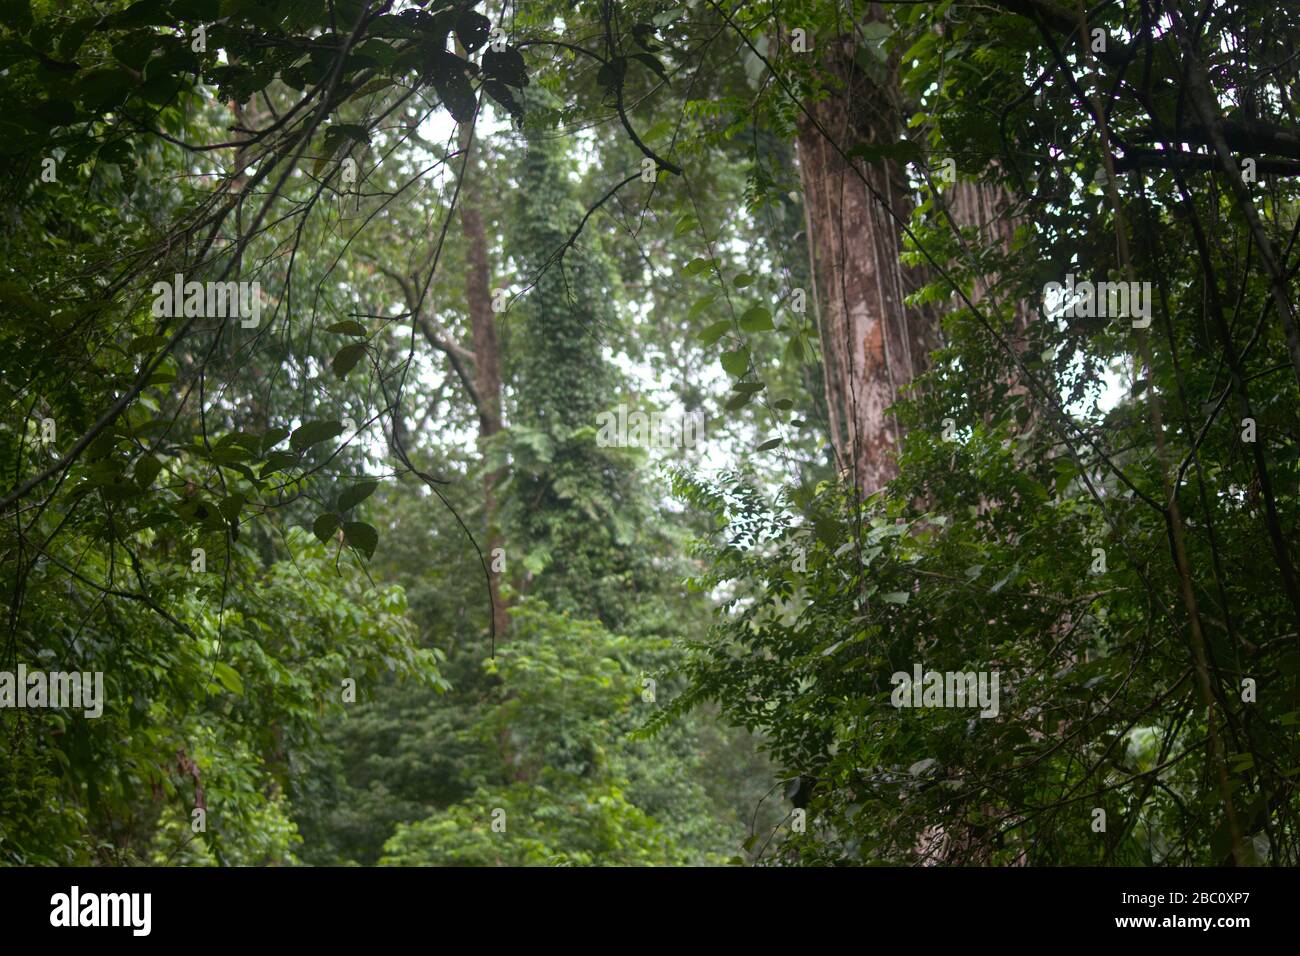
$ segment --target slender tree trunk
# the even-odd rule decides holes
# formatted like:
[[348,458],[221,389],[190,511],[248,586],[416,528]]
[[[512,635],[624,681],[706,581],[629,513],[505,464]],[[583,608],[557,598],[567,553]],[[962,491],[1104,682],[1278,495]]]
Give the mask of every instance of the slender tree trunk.
[[[494,313],[492,309],[486,233],[483,221],[481,197],[469,128],[462,125],[460,136],[460,148],[468,150],[460,192],[459,211],[462,234],[466,242],[465,294],[472,329],[475,389],[479,397],[478,408],[480,442],[484,442],[502,429],[502,374]],[[503,474],[498,470],[484,474],[484,511],[487,530],[486,549],[488,557],[494,628],[498,637],[505,636],[509,623],[508,613],[500,595],[501,565],[494,559],[501,540],[497,524],[497,489]]]

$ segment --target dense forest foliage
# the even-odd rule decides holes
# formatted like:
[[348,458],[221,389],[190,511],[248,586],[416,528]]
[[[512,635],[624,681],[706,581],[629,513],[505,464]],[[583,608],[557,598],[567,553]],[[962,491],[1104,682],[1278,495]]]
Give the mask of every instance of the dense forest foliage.
[[0,863],[11,865],[1295,865],[1300,862],[1300,346],[1295,278],[1300,269],[1300,8],[1250,0],[312,0],[0,0],[0,595]]

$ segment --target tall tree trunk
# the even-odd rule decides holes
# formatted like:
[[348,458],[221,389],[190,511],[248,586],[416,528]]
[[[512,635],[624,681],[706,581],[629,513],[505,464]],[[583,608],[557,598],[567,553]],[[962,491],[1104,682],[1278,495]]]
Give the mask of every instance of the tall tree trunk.
[[[856,171],[842,155],[859,144],[895,144],[901,132],[895,66],[881,64],[882,82],[872,78],[855,62],[852,38],[838,36],[813,52],[829,95],[809,104],[798,129],[797,144],[808,218],[809,250],[822,325],[821,336],[831,428],[841,469],[850,469],[854,485],[865,494],[876,491],[897,474],[896,454],[902,437],[896,419],[887,410],[900,396],[900,390],[924,370],[929,351],[939,343],[938,320],[927,310],[904,308],[904,298],[917,284],[901,263],[902,233],[896,217],[905,221],[912,210],[901,169],[891,159],[869,164],[855,159]],[[872,190],[890,206],[887,210]]]
[[[1012,252],[1012,242],[1019,219],[1015,216],[1013,196],[1006,188],[994,182],[959,177],[952,189],[940,196],[946,202],[956,228],[975,228],[979,248],[997,248],[1009,256]],[[1024,297],[1016,297],[1013,309],[1011,327],[1002,330],[1008,344],[1018,358],[1023,359],[1032,347],[1035,301]],[[971,302],[977,306],[989,299],[998,284],[999,275],[978,275],[969,293]],[[1012,368],[1005,380],[1011,396],[1028,396],[1029,392],[1018,369]],[[1020,431],[1031,431],[1038,418],[1031,403],[1027,403]]]
[[[492,308],[486,237],[470,127],[461,126],[460,147],[467,151],[460,192],[459,210],[462,234],[466,242],[465,294],[472,329],[475,389],[478,395],[479,436],[482,443],[502,429],[502,375],[494,312]],[[502,540],[497,524],[497,488],[503,473],[497,470],[484,474],[484,511],[487,530],[486,541],[495,633],[499,637],[505,636],[509,622],[508,614],[500,594],[501,573],[494,555]]]
[[[901,261],[903,238],[901,223],[909,220],[913,207],[902,169],[889,159],[870,164],[843,157],[859,145],[889,146],[902,139],[896,64],[883,64],[869,74],[853,58],[858,47],[847,36],[824,44],[817,54],[822,81],[832,94],[805,105],[810,115],[800,121],[797,140],[808,221],[809,252],[822,326],[820,330],[832,437],[841,464],[862,494],[873,493],[898,474],[896,456],[902,436],[897,420],[888,410],[901,396],[901,390],[926,369],[929,353],[941,343],[938,312],[927,307],[905,307],[904,298],[927,279],[927,270],[906,268]],[[997,185],[962,180],[943,197],[956,226],[976,227],[981,242],[1009,248],[1015,225],[1008,215],[1010,196]],[[967,831],[955,836],[934,825],[918,835],[917,854],[928,865],[959,860],[988,862],[992,849]],[[976,304],[989,298],[997,276],[980,276],[970,294]],[[1031,310],[1023,304],[1016,309],[1013,341],[1019,343],[1028,328]],[[1013,391],[1024,387],[1013,380]]]

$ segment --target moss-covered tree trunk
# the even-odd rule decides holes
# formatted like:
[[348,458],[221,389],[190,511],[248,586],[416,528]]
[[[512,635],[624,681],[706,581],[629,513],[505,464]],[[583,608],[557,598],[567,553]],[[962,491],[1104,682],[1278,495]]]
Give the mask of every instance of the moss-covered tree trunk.
[[591,227],[575,240],[573,233],[584,211],[572,196],[565,139],[550,130],[533,132],[525,149],[520,169],[520,202],[512,243],[512,255],[523,267],[521,279],[532,286],[518,303],[519,317],[511,343],[514,395],[511,426],[515,444],[511,526],[525,571],[524,586],[556,609],[595,618],[616,629],[624,623],[620,608],[629,598],[621,581],[629,565],[632,522],[626,510],[636,497],[636,476],[595,443],[596,416],[618,397],[619,375],[606,355],[605,342],[617,328],[613,272],[600,250],[597,235]]

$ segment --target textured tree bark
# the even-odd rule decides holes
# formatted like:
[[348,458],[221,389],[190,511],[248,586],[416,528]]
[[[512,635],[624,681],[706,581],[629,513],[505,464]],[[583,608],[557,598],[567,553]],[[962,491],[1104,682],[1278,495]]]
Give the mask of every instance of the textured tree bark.
[[[939,342],[938,320],[927,310],[905,308],[904,298],[918,282],[901,263],[902,233],[895,215],[905,221],[912,210],[901,169],[891,160],[869,164],[855,159],[856,171],[842,155],[861,143],[888,144],[897,143],[901,129],[894,66],[882,66],[885,82],[876,82],[853,61],[854,45],[848,37],[825,41],[813,54],[830,95],[808,104],[799,126],[797,144],[808,219],[809,251],[820,314],[828,412],[839,464],[863,494],[874,493],[898,473],[895,456],[902,436],[889,408],[900,396],[900,390],[925,369],[928,354]],[[868,182],[889,209],[871,193]]]
[[[1000,247],[1003,252],[1010,254],[1017,221],[1013,208],[1013,196],[1002,186],[981,180],[959,179],[948,193],[948,208],[956,227],[973,227],[977,233],[977,242],[982,248]],[[1008,344],[1018,357],[1023,359],[1030,347],[1029,343],[1033,336],[1032,324],[1036,314],[1034,300],[1017,296],[1010,328],[1004,332]],[[972,303],[978,306],[990,297],[998,282],[998,275],[981,275],[976,278],[970,293]],[[1007,380],[1010,395],[1024,396],[1029,391],[1020,374],[1013,369]],[[1022,430],[1031,431],[1037,418],[1031,408]]]
[[[902,117],[898,102],[896,66],[891,62],[869,76],[852,57],[857,47],[846,37],[823,44],[817,65],[832,94],[805,105],[810,115],[800,121],[797,144],[808,219],[809,254],[822,325],[820,329],[831,434],[840,462],[862,494],[875,492],[898,474],[896,456],[903,435],[890,409],[906,387],[928,367],[929,353],[942,343],[937,309],[905,306],[904,298],[927,279],[926,270],[905,267],[901,261],[903,235],[900,223],[909,220],[913,207],[902,169],[890,159],[868,164],[856,159],[856,169],[843,157],[859,144],[890,145],[902,139]],[[995,185],[961,179],[944,197],[955,225],[976,227],[980,242],[1009,249],[1015,227],[1009,194]],[[916,852],[925,865],[989,862],[993,849],[972,833],[949,834],[942,826],[930,826],[917,837]],[[1032,318],[1032,306],[1023,302],[1016,307],[1012,343],[1019,351]],[[977,305],[991,296],[998,277],[980,276],[969,294]],[[1013,866],[1025,863],[1024,853],[1013,858]],[[1012,391],[1024,391],[1020,382],[1011,381]]]
[[[481,195],[475,173],[474,157],[469,127],[461,126],[460,147],[467,150],[460,192],[459,211],[462,233],[466,243],[465,295],[470,318],[475,359],[474,369],[475,389],[479,397],[478,408],[480,440],[486,440],[502,429],[502,374],[494,313],[492,309],[486,235],[482,215]],[[510,621],[500,594],[501,573],[494,569],[493,551],[500,546],[500,536],[496,526],[497,506],[496,489],[503,475],[500,470],[484,474],[484,510],[487,529],[486,544],[493,609],[494,630],[498,638],[505,636]]]

